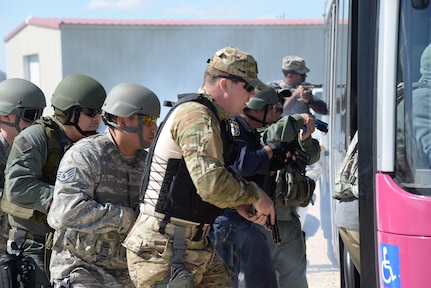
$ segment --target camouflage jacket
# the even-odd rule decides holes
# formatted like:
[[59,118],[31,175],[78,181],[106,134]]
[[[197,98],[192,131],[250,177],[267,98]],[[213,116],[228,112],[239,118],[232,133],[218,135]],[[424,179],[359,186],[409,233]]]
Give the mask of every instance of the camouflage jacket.
[[125,249],[120,245],[134,220],[135,212],[139,202],[139,189],[142,178],[146,153],[144,150],[138,151],[134,157],[125,157],[119,151],[109,131],[105,133],[88,137],[81,140],[68,150],[60,162],[54,192],[53,202],[48,215],[48,224],[55,229],[52,263],[63,263],[57,267],[52,267],[52,273],[56,273],[62,270],[61,266],[77,262],[76,258],[67,263],[67,259],[59,262],[56,257],[62,257],[62,251],[67,250],[76,257],[91,263],[111,269],[127,269]]

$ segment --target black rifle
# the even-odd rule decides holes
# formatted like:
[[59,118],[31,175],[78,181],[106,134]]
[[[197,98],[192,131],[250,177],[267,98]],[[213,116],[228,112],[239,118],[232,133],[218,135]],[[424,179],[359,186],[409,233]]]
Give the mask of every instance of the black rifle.
[[289,151],[291,155],[295,157],[295,161],[291,158],[288,159],[288,164],[289,164],[296,167],[299,171],[305,171],[306,164],[307,165],[308,165],[310,161],[310,157],[304,152],[298,142],[298,138],[295,138],[295,139],[288,143],[288,151]]

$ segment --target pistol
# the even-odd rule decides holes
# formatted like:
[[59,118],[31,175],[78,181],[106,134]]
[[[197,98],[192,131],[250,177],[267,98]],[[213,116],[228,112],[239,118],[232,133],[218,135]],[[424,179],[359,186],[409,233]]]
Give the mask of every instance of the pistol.
[[322,88],[323,86],[323,84],[312,84],[306,83],[308,84],[302,84],[302,87],[305,89]]
[[267,225],[267,226],[271,228],[272,236],[273,240],[275,244],[280,245],[281,243],[281,238],[279,232],[278,224],[277,223],[277,219],[275,219],[275,224],[273,225],[271,224],[269,216],[266,223]]

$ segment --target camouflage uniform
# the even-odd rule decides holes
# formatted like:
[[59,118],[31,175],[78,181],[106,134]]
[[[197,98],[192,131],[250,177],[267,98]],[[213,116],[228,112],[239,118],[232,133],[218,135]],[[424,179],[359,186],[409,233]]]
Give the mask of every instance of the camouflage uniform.
[[[316,101],[318,98],[312,95],[309,103],[305,104],[301,98],[297,98],[294,104],[289,111],[285,111],[284,116],[285,116],[287,112],[291,115],[296,114],[306,113],[311,114],[310,105],[312,106],[314,110],[325,115],[327,114],[327,110],[326,103],[320,100]],[[304,80],[305,80],[306,75],[310,70],[305,66],[305,61],[302,57],[291,55],[283,57],[282,62],[282,70],[286,78],[286,73],[301,74],[305,75]],[[297,87],[292,87],[284,80],[279,80],[271,82],[283,89],[288,89],[293,94]],[[308,83],[296,83],[303,85]],[[320,103],[312,104],[314,102],[318,102]]]
[[[261,229],[267,237],[272,256],[274,267],[278,273],[278,277],[279,287],[288,287],[303,288],[308,287],[306,276],[306,254],[304,237],[301,228],[301,224],[297,215],[295,206],[291,207],[285,206],[277,197],[276,206],[277,223],[279,229],[280,237],[282,241],[280,245],[275,244],[272,240],[271,232]],[[299,115],[292,115],[283,117],[275,123],[271,125],[267,129],[262,131],[261,140],[264,144],[276,141],[292,141],[292,134],[283,128],[286,127],[290,117],[299,119]],[[320,146],[317,140],[311,137],[299,143],[302,149],[310,158],[310,164],[317,162],[320,157]],[[300,129],[302,121],[296,121],[296,127],[297,131]],[[279,191],[275,191],[277,196]]]
[[134,157],[124,157],[118,149],[109,131],[102,134],[93,136],[83,139],[73,146],[63,157],[58,170],[53,202],[48,217],[48,223],[55,229],[53,251],[50,264],[51,280],[55,287],[59,286],[60,282],[69,283],[73,287],[134,287],[128,274],[125,249],[121,244],[135,217],[135,211],[139,202],[139,192],[144,166],[146,151],[141,149]]
[[[295,103],[292,108],[289,112],[290,115],[297,114],[306,113],[311,114],[310,108],[308,104],[305,104],[300,98],[296,100]],[[283,80],[272,81],[275,83],[279,85],[282,89],[287,89],[291,91],[293,93],[296,89],[296,87],[291,87]]]
[[[6,166],[6,162],[10,151],[9,145],[1,132],[0,133],[0,199],[3,192],[4,184],[4,170]],[[10,228],[8,223],[7,214],[0,210],[0,255],[6,254],[6,248],[8,237],[9,230]]]
[[[187,269],[195,271],[195,287],[233,287],[231,280],[232,273],[227,268],[220,257],[216,255],[212,243],[207,236],[211,226],[207,223],[203,228],[204,232],[202,237],[196,241],[192,240],[194,229],[200,224],[172,217],[166,229],[166,234],[159,233],[159,221],[164,217],[156,212],[154,207],[160,194],[161,181],[166,171],[168,160],[172,158],[179,159],[183,157],[198,193],[204,201],[211,203],[221,208],[234,207],[246,203],[250,204],[256,202],[259,197],[258,187],[255,183],[238,181],[224,166],[223,155],[223,145],[221,139],[219,121],[209,108],[199,103],[193,102],[187,102],[177,107],[165,121],[155,147],[148,188],[145,192],[145,198],[140,207],[140,214],[134,226],[125,241],[124,246],[128,249],[127,254],[129,271],[132,279],[137,287],[154,287],[155,283],[164,279],[170,275],[170,264],[172,252],[172,232],[176,225],[187,227],[185,258],[185,265]],[[219,120],[228,119],[229,115],[215,102],[211,96],[206,94],[207,98],[211,100],[218,113]],[[205,94],[201,89],[200,93]]]

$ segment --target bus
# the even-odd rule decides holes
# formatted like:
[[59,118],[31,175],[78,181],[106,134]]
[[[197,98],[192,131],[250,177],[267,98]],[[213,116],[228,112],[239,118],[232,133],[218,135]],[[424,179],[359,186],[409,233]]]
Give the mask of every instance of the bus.
[[[329,124],[331,128],[327,138],[329,153],[328,185],[332,189],[350,140],[357,130],[359,155],[358,178],[359,196],[356,200],[359,210],[359,245],[360,265],[352,261],[353,252],[335,230],[340,265],[341,287],[397,287],[408,288],[431,287],[427,263],[431,256],[431,145],[431,104],[431,6],[428,0],[328,0],[325,17],[325,65],[324,98],[330,106]],[[332,211],[337,212],[337,201],[333,200]]]

